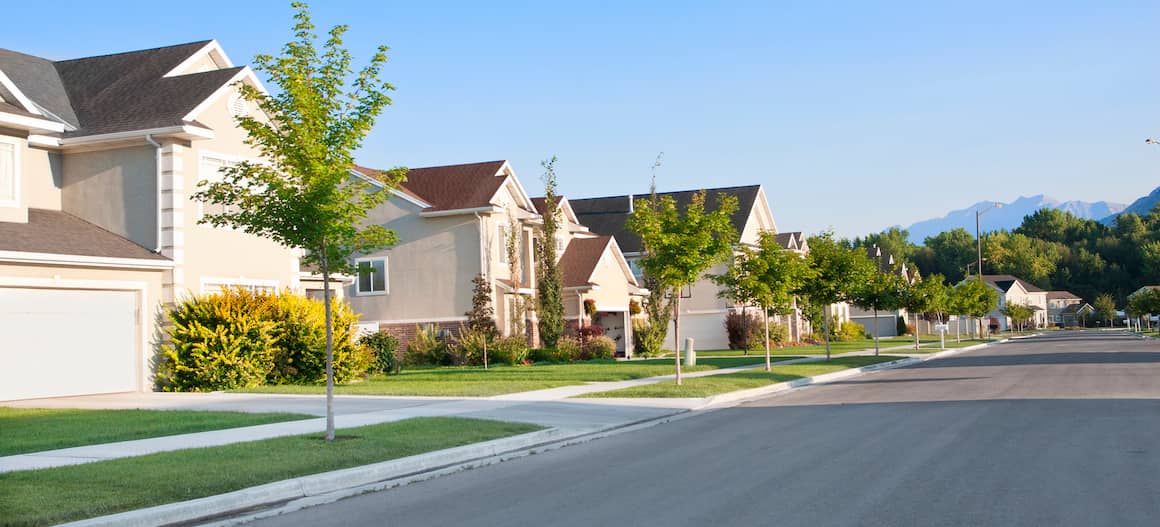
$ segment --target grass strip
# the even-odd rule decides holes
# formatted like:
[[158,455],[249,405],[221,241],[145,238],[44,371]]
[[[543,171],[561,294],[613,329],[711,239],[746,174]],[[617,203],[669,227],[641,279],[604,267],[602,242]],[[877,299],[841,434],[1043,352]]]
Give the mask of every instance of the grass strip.
[[[620,381],[673,374],[672,358],[635,361],[596,361],[566,364],[541,364],[514,366],[470,367],[451,367],[405,370],[400,375],[374,376],[364,381],[336,386],[336,393],[354,395],[418,396],[490,396],[583,384],[587,382]],[[763,356],[698,359],[698,366],[683,369],[685,371],[701,371],[763,363]],[[253,393],[315,394],[324,393],[324,387],[309,385],[276,385],[242,390]]]
[[166,436],[305,419],[314,416],[285,413],[254,413],[206,411],[34,409],[0,407],[0,456],[4,456],[89,445]]
[[291,478],[374,463],[539,430],[536,425],[450,417],[429,417],[339,430],[340,440],[332,442],[321,441],[321,434],[284,437],[230,445],[168,452],[80,465],[0,474],[0,525],[17,527],[48,525],[214,495]]
[[881,355],[883,356],[861,356],[836,358],[828,362],[805,363],[774,366],[770,372],[759,369],[735,373],[684,379],[683,384],[679,386],[672,381],[664,381],[652,384],[616,390],[587,394],[579,397],[598,398],[701,398],[734,391],[755,388],[833,372],[901,359],[905,357]]

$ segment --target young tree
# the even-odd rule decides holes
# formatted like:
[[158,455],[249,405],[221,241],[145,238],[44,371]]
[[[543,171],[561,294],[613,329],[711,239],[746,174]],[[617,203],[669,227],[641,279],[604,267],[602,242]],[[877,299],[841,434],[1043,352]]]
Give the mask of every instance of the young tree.
[[998,293],[980,279],[976,277],[959,283],[955,288],[959,308],[963,310],[962,314],[975,318],[977,322],[976,326],[977,336],[982,337],[982,318],[995,309],[999,303]]
[[[849,247],[845,242],[835,239],[832,232],[825,232],[808,240],[810,251],[807,257],[807,265],[812,271],[812,278],[804,283],[798,292],[808,297],[810,301],[818,305],[827,306],[840,302],[852,300],[859,285],[866,282],[875,271],[873,263],[862,250]],[[823,315],[823,322],[827,361],[830,360],[830,316]]]
[[676,383],[681,384],[679,336],[680,310],[680,290],[696,281],[713,266],[728,259],[738,235],[731,222],[731,215],[739,208],[736,197],[725,194],[718,194],[716,209],[706,210],[706,193],[701,191],[694,194],[690,203],[683,211],[678,210],[675,200],[670,196],[653,197],[642,202],[628,219],[626,227],[641,238],[644,255],[639,261],[645,275],[653,277],[661,291],[668,292],[673,316]]
[[1116,310],[1115,301],[1111,294],[1107,293],[1103,293],[1096,297],[1093,304],[1097,318],[1108,321],[1109,328],[1112,326],[1112,321],[1116,315]]
[[[226,170],[222,181],[204,186],[193,197],[204,202],[224,206],[224,212],[206,215],[202,222],[220,226],[232,226],[248,233],[270,238],[285,246],[304,249],[303,264],[316,266],[323,274],[326,328],[327,440],[334,439],[333,386],[333,332],[329,282],[332,272],[355,272],[350,256],[390,246],[398,240],[394,233],[378,225],[362,226],[368,212],[387,198],[389,192],[349,176],[354,154],[382,111],[392,100],[385,94],[394,87],[378,78],[387,58],[387,47],[381,46],[362,70],[353,78],[349,92],[345,87],[352,74],[350,52],[343,47],[343,36],[349,27],[342,24],[331,29],[320,53],[306,4],[295,2],[295,40],[283,47],[282,56],[256,55],[254,68],[267,74],[279,91],[269,96],[251,85],[237,84],[244,99],[256,105],[264,117],[242,116],[235,119],[247,135],[246,142],[260,152],[263,162],[241,162]],[[395,186],[406,173],[401,168],[381,174],[379,178],[386,189]]]
[[871,274],[869,279],[856,287],[852,296],[852,303],[860,308],[873,310],[874,316],[874,325],[875,355],[879,355],[880,345],[880,334],[878,320],[878,311],[883,310],[896,310],[900,305],[903,280],[898,274],[889,271],[885,272],[878,271]]
[[542,347],[555,348],[564,328],[565,308],[563,302],[563,291],[561,271],[556,256],[555,239],[559,226],[559,199],[557,195],[557,180],[554,167],[557,159],[553,157],[540,163],[545,172],[542,177],[545,188],[545,210],[542,229],[541,240],[537,248],[537,303],[538,327]]
[[808,279],[809,269],[801,257],[782,248],[773,232],[761,232],[756,248],[743,247],[726,273],[712,276],[713,280],[723,287],[719,295],[742,305],[756,304],[760,306],[764,317],[765,371],[771,370],[771,352],[769,344],[769,312],[784,313],[792,309],[795,291]]
[[518,291],[524,288],[523,279],[523,271],[521,254],[523,246],[521,241],[523,237],[520,224],[516,219],[512,218],[509,224],[504,249],[506,253],[509,270],[509,275],[513,284],[512,300],[509,305],[508,321],[513,336],[518,336],[526,339],[526,328],[525,319],[527,315],[528,308],[526,296]]
[[1000,311],[1003,315],[1011,319],[1016,325],[1020,333],[1022,333],[1027,320],[1033,316],[1034,310],[1029,306],[1016,303],[1009,303]]

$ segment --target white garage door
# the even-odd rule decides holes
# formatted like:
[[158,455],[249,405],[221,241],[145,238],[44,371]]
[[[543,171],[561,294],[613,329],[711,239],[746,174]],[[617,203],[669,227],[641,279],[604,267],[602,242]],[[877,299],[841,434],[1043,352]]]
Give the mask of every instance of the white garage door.
[[137,389],[137,324],[136,317],[137,293],[130,291],[104,291],[0,288],[0,400],[8,400],[88,394],[133,391]]
[[[694,349],[699,350],[719,350],[728,349],[728,336],[724,327],[725,313],[699,313],[697,314],[682,314],[680,321],[681,326],[680,337],[680,345],[683,351],[685,339],[689,337],[694,338]],[[671,350],[673,343],[673,326],[670,322],[664,345],[665,349]]]

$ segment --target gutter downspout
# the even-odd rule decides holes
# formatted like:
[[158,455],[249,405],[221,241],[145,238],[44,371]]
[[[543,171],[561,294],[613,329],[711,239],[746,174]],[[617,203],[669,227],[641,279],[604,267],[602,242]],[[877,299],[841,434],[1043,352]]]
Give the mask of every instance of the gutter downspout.
[[162,155],[161,153],[162,145],[153,139],[152,134],[146,134],[145,137],[146,142],[155,148],[155,163],[157,194],[155,223],[156,221],[156,230],[155,247],[153,252],[160,254],[162,249],[162,216],[163,212],[162,197]]

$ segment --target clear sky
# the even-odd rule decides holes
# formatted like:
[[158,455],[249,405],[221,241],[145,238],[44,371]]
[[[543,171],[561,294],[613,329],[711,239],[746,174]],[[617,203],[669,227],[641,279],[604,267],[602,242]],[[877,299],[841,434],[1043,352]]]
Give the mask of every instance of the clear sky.
[[[391,46],[391,62],[382,75],[399,89],[358,158],[366,166],[418,166],[509,159],[531,194],[541,192],[539,161],[557,154],[562,192],[575,197],[646,192],[653,158],[665,152],[657,183],[663,191],[760,183],[765,186],[779,229],[815,232],[830,227],[847,237],[932,217],[983,199],[1009,201],[1020,195],[1047,194],[1058,199],[1130,201],[1160,185],[1160,147],[1144,145],[1144,138],[1160,134],[1160,1],[795,2],[665,2],[313,2],[312,9],[320,31],[340,22],[352,26],[346,42],[363,62],[380,42]],[[6,23],[0,46],[57,60],[215,38],[237,64],[246,64],[257,52],[276,53],[291,36],[289,1],[118,2],[111,1],[5,4]]]

